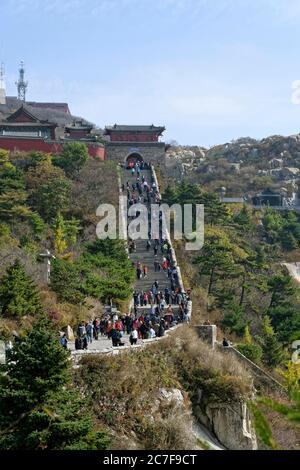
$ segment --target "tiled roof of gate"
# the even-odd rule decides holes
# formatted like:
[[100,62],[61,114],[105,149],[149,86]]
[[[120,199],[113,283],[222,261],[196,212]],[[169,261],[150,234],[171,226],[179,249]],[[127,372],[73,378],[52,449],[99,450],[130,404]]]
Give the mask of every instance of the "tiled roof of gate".
[[154,131],[162,133],[165,129],[166,128],[162,126],[146,125],[118,125],[116,124],[112,126],[106,126],[105,129],[105,134],[109,134],[111,132],[118,131],[116,132],[123,131],[144,132],[152,132]]

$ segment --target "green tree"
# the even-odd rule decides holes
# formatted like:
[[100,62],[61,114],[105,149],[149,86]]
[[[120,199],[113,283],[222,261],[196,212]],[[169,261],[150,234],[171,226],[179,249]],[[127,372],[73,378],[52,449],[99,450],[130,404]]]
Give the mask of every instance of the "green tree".
[[246,205],[244,205],[238,214],[234,215],[233,218],[234,223],[237,224],[237,228],[244,232],[253,231],[255,227],[255,226],[252,219],[250,211]]
[[70,219],[65,220],[65,228],[66,238],[68,245],[68,247],[70,247],[76,243],[77,239],[79,233],[81,228],[80,223],[80,221],[73,217]]
[[121,263],[127,260],[128,262],[128,257],[127,253],[125,249],[125,245],[124,241],[116,239],[117,240],[109,239],[102,240],[98,239],[94,242],[86,244],[87,251],[93,255],[104,256],[116,260]]
[[93,243],[87,245],[87,253],[84,253],[79,261],[83,271],[86,273],[86,279],[84,283],[84,288],[87,295],[91,295],[106,303],[128,299],[132,294],[132,286],[134,278],[134,270],[126,252],[123,240],[98,240]]
[[276,367],[282,362],[283,356],[282,344],[278,342],[277,338],[275,333],[271,335],[264,335],[262,345],[263,354],[262,357],[263,362],[270,367]]
[[168,186],[164,192],[162,196],[162,202],[170,205],[174,205],[173,204],[178,202],[177,192],[176,191],[175,187],[171,186]]
[[199,185],[191,184],[184,181],[178,186],[177,191],[177,202],[181,204],[191,204],[200,203],[199,200],[202,196],[202,192]]
[[1,369],[0,376],[0,450],[32,450],[45,449],[49,450],[72,449],[104,449],[107,445],[107,439],[104,433],[95,431],[90,413],[85,403],[71,384],[71,366],[69,354],[59,343],[57,335],[51,322],[42,314],[34,325],[31,331],[16,340],[12,350],[8,353],[7,362]]
[[37,210],[42,217],[48,222],[49,222],[56,217],[58,213],[63,211],[67,209],[69,205],[69,198],[71,193],[72,185],[66,178],[62,177],[46,184],[41,186],[35,193],[36,201],[35,205]]
[[229,212],[225,204],[220,201],[218,195],[214,193],[205,192],[198,203],[204,204],[205,210],[205,223],[212,225],[220,224],[221,225],[226,224],[229,220]]
[[250,360],[255,363],[260,363],[262,356],[262,349],[260,345],[256,344],[248,344],[242,343],[237,345],[237,349],[245,356]]
[[8,161],[8,155],[5,153],[0,160],[0,218],[6,221],[22,217],[25,218],[30,215],[30,210],[26,207],[27,195],[25,191],[25,185],[22,173],[13,164]]
[[41,240],[45,237],[47,228],[47,226],[39,214],[33,211],[29,217],[29,223],[32,228],[34,236],[37,240]]
[[29,195],[29,204],[48,222],[55,218],[58,212],[62,212],[67,209],[69,205],[69,201],[72,189],[72,183],[65,175],[63,170],[52,165],[52,163],[49,155],[46,155],[47,158],[38,162],[34,167],[30,167],[28,171],[25,174],[26,185]]
[[213,293],[213,287],[216,280],[221,277],[227,276],[229,277],[236,274],[236,268],[234,260],[232,247],[228,239],[218,233],[209,235],[201,251],[201,254],[195,259],[195,263],[200,264],[200,275],[209,275],[208,294]]
[[0,307],[2,315],[12,317],[20,317],[26,315],[35,315],[41,311],[41,304],[39,295],[36,287],[30,277],[26,273],[20,262],[17,259],[14,264],[9,267],[1,279],[0,290]]
[[84,275],[78,264],[65,260],[58,259],[58,258],[52,261],[51,277],[50,282],[51,288],[56,292],[58,297],[60,301],[65,301],[76,304],[84,301],[85,293],[83,283],[84,279]]
[[289,298],[295,294],[295,285],[293,279],[289,276],[280,275],[276,275],[268,279],[268,287],[271,294],[270,304],[269,305],[269,309],[276,307],[286,302],[288,297]]
[[242,306],[232,302],[227,308],[223,319],[221,323],[223,328],[231,333],[235,333],[239,336],[243,336],[246,326],[245,312]]
[[262,221],[268,241],[268,242],[273,243],[277,242],[279,240],[281,231],[284,226],[284,220],[280,213],[279,212],[274,210],[275,209],[268,208],[267,210],[266,208]]
[[80,170],[88,159],[88,151],[87,147],[84,143],[76,142],[72,142],[64,145],[62,153],[58,156],[53,158],[54,164],[61,168],[65,171],[66,175],[70,177],[77,177]]
[[284,303],[268,310],[268,315],[271,319],[271,323],[274,329],[278,336],[279,341],[284,342],[282,343],[287,344],[293,340],[300,339],[300,317],[299,308],[293,304]]
[[270,317],[265,316],[263,320],[263,332],[262,337],[258,339],[262,348],[263,354],[262,359],[264,363],[270,367],[275,367],[280,364],[283,358],[283,353],[282,344],[278,341],[277,336],[272,326]]
[[38,166],[37,165],[42,162],[48,161],[51,159],[51,155],[40,151],[33,151],[28,154],[28,162],[26,166],[26,168]]

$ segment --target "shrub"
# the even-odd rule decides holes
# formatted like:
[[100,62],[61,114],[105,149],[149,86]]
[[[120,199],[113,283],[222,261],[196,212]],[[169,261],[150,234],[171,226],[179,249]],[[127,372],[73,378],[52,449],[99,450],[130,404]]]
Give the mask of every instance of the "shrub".
[[263,352],[261,347],[259,345],[255,344],[240,344],[236,347],[240,352],[250,360],[255,363],[259,363],[261,360]]
[[67,176],[72,177],[77,176],[80,170],[88,159],[88,151],[87,146],[83,143],[76,142],[72,142],[64,145],[61,155],[53,158],[53,163],[58,166],[64,170]]

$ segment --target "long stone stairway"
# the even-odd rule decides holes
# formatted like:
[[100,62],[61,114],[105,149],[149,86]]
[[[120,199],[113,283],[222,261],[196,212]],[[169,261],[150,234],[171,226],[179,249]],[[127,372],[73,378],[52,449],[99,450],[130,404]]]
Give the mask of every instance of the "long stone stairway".
[[[134,287],[137,292],[148,292],[156,280],[158,282],[159,290],[163,292],[165,288],[169,288],[171,292],[171,283],[167,274],[162,269],[158,272],[155,272],[154,265],[154,242],[152,239],[150,249],[147,251],[147,240],[136,240],[136,250],[128,255],[136,267],[138,262],[140,262],[142,266],[146,265],[148,269],[147,276],[140,279],[136,278]],[[124,168],[123,175],[123,182],[125,189],[124,195],[126,192],[126,185],[127,181],[131,185],[137,181],[137,176],[136,174],[132,176],[130,170]],[[153,181],[152,172],[148,168],[141,171],[140,179],[143,175],[147,183],[151,185]],[[158,246],[157,259],[161,265],[163,256],[161,249],[161,246]],[[150,311],[150,304],[145,307],[138,307],[138,313],[144,312],[143,313]],[[178,305],[172,305],[173,312],[176,313],[178,309]]]

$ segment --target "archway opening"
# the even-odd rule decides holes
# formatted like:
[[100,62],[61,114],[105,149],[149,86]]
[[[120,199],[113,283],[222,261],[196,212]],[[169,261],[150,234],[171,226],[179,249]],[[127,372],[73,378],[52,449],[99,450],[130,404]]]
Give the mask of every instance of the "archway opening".
[[132,168],[136,163],[140,164],[144,161],[142,157],[139,153],[132,153],[127,157],[126,162],[126,167],[128,168]]

